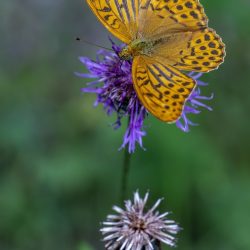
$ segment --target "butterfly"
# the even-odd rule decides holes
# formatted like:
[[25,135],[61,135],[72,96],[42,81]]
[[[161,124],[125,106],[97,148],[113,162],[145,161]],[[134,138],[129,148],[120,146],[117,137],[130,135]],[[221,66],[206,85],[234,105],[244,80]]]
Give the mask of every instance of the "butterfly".
[[104,26],[116,37],[126,44],[126,45],[119,54],[120,58],[126,60],[132,60],[132,73],[133,85],[139,99],[146,109],[157,118],[165,122],[174,122],[180,118],[186,101],[191,94],[196,85],[196,81],[183,72],[185,71],[206,72],[216,69],[224,61],[225,51],[225,46],[220,37],[214,30],[208,27],[208,19],[201,4],[196,0],[86,0],[91,9]]

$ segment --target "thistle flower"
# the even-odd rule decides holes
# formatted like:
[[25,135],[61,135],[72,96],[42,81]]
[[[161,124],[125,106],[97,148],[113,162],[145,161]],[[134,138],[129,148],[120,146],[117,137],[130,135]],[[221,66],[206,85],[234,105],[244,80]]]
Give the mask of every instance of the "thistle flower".
[[159,198],[150,210],[144,212],[146,203],[148,199],[149,193],[146,193],[145,197],[141,198],[138,192],[134,192],[134,202],[130,201],[132,200],[125,201],[125,209],[115,206],[112,209],[118,214],[114,215],[108,215],[107,221],[103,223],[104,227],[100,230],[104,236],[104,240],[106,243],[105,248],[109,250],[153,250],[158,243],[162,242],[172,247],[175,246],[176,239],[173,235],[177,234],[180,229],[178,225],[172,220],[167,219],[168,212],[161,214],[156,210],[162,200]]
[[[133,153],[137,142],[143,149],[142,137],[146,135],[144,128],[144,120],[148,114],[144,106],[140,102],[133,87],[132,77],[131,73],[132,69],[132,61],[123,61],[118,55],[123,46],[117,46],[112,41],[112,47],[113,51],[99,50],[95,61],[85,57],[80,57],[80,60],[90,72],[86,74],[76,73],[76,75],[84,78],[97,79],[88,83],[86,87],[81,89],[85,93],[95,93],[97,96],[94,106],[102,104],[108,115],[110,115],[115,112],[117,115],[117,119],[113,126],[116,129],[120,127],[122,118],[125,116],[129,117],[129,122],[122,142],[121,148],[128,146],[129,153]],[[211,100],[214,96],[208,97],[201,95],[201,87],[208,85],[198,79],[203,75],[200,73],[190,73],[189,76],[196,80],[197,85],[186,102],[180,119],[176,122],[176,126],[185,132],[189,131],[190,126],[198,125],[189,120],[187,116],[189,114],[198,114],[201,112],[198,108],[202,107],[208,110],[212,110],[210,107],[202,103],[203,100]]]

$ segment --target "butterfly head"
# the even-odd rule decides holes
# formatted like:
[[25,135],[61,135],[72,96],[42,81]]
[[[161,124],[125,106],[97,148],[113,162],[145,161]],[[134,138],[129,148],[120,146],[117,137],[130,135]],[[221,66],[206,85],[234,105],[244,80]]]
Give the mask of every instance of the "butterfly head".
[[126,48],[125,46],[119,54],[119,57],[123,60],[124,60],[128,61],[132,59],[133,58],[132,54],[133,56],[133,51],[131,47],[130,46],[126,46]]

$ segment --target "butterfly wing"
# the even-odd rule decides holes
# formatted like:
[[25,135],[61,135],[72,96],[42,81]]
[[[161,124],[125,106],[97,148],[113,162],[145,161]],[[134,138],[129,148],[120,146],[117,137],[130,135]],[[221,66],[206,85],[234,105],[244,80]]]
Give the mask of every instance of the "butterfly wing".
[[151,56],[158,60],[162,61],[175,67],[180,70],[202,72],[208,72],[212,70],[217,69],[220,64],[224,61],[225,53],[225,46],[220,37],[216,33],[213,29],[209,28],[204,29],[192,32],[184,32],[170,35],[165,38],[166,42],[163,42],[154,47]]
[[138,16],[139,3],[138,0],[86,0],[91,9],[104,26],[115,36],[122,41],[127,44],[135,38],[137,30]]
[[152,37],[154,36],[159,37],[163,35],[167,32],[172,33],[183,31],[187,31],[195,30],[207,27],[208,20],[205,14],[204,9],[198,0],[141,0],[140,8],[139,13],[139,33],[144,35],[142,37]]
[[159,41],[152,51],[150,56],[154,58],[158,61],[164,62],[164,64],[171,65],[181,70],[189,71],[206,72],[217,68],[224,61],[225,53],[225,46],[221,39],[213,29],[207,27],[208,20],[202,6],[198,0],[145,0],[144,4],[140,8],[140,18],[145,19],[145,23],[139,23],[139,30],[141,35],[150,41]]
[[181,115],[185,102],[191,93],[195,86],[195,81],[191,78],[185,75],[178,70],[171,66],[168,66],[154,60],[146,56],[138,56],[134,58],[132,69],[132,73],[134,85],[137,95],[140,100],[149,112],[159,119],[165,122],[173,122],[177,120]]

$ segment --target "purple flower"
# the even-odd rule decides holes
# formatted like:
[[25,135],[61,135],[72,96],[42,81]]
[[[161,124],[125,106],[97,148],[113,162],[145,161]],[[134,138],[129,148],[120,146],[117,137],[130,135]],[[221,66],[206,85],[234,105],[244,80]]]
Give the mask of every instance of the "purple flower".
[[112,215],[108,215],[106,222],[103,223],[103,228],[100,230],[104,236],[105,248],[109,250],[134,250],[132,249],[141,250],[153,250],[158,245],[162,243],[166,244],[174,248],[176,240],[174,236],[179,232],[180,228],[174,221],[167,218],[169,214],[168,212],[161,214],[156,210],[162,200],[163,199],[158,199],[151,209],[145,210],[145,206],[147,202],[149,194],[147,192],[144,198],[140,197],[138,192],[134,192],[134,201],[129,200],[125,202],[125,209],[115,206],[112,209],[118,214]]
[[198,79],[202,76],[202,73],[198,73],[192,72],[188,74],[192,78],[197,81],[195,82],[197,83],[196,87],[191,94],[187,100],[184,106],[183,111],[181,116],[176,122],[176,126],[185,132],[189,132],[190,129],[189,126],[194,126],[198,125],[187,118],[187,114],[198,114],[201,112],[198,108],[204,108],[212,112],[212,108],[201,101],[206,100],[212,100],[213,98],[213,94],[209,97],[201,95],[201,87],[205,86],[209,85],[208,84]]
[[[142,137],[146,135],[143,124],[144,120],[148,113],[144,106],[140,102],[133,87],[132,77],[131,73],[132,69],[132,61],[123,61],[118,55],[123,46],[117,46],[112,41],[112,47],[113,51],[99,50],[95,61],[85,57],[80,57],[80,60],[85,66],[88,69],[89,73],[76,73],[76,75],[85,78],[97,79],[90,82],[81,90],[86,93],[94,93],[98,96],[94,105],[102,104],[108,115],[110,115],[115,112],[117,115],[117,120],[113,125],[115,129],[119,128],[121,125],[121,121],[124,116],[129,118],[128,126],[125,133],[121,147],[121,149],[127,147],[130,154],[135,151],[136,142],[143,148]],[[198,108],[202,107],[212,111],[210,107],[202,103],[202,100],[211,100],[214,96],[208,97],[202,96],[201,93],[200,87],[206,86],[207,84],[199,80],[202,74],[193,72],[188,75],[197,81],[197,86],[192,93],[186,102],[181,117],[176,123],[177,127],[185,132],[189,132],[189,127],[197,124],[191,122],[187,117],[188,114],[198,114],[201,112]]]

